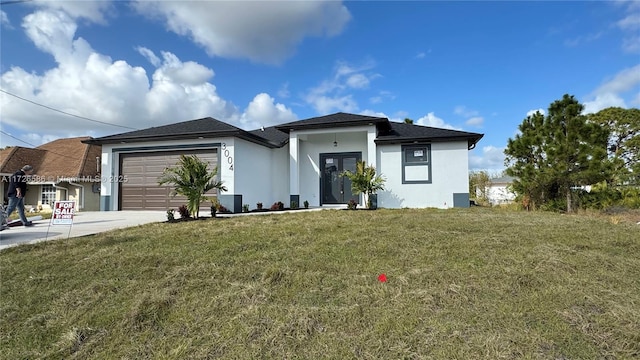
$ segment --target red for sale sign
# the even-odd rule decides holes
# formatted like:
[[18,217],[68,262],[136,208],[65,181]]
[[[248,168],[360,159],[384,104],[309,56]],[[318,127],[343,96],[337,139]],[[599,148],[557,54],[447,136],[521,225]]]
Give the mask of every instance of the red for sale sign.
[[56,201],[54,204],[51,220],[51,225],[73,225],[73,217],[75,209],[75,201]]

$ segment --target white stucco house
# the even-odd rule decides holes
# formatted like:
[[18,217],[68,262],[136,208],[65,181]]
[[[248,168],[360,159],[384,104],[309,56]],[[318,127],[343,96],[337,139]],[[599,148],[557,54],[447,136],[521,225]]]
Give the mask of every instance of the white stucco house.
[[184,199],[170,197],[170,188],[159,186],[156,181],[165,167],[175,165],[180,154],[195,154],[219,168],[218,176],[229,190],[218,195],[220,203],[233,212],[241,212],[243,203],[253,208],[260,201],[267,208],[279,200],[288,205],[294,201],[300,205],[307,200],[312,208],[347,203],[353,198],[363,204],[362,196],[352,196],[349,180],[339,175],[344,170],[354,170],[357,159],[376,167],[377,172],[386,178],[385,190],[378,193],[377,206],[387,208],[468,207],[468,151],[476,146],[483,134],[392,122],[385,118],[343,113],[337,113],[250,131],[246,131],[212,118],[205,118],[86,140],[88,144],[102,145],[102,157],[101,210],[164,210],[184,204]]
[[490,183],[486,190],[486,195],[488,200],[491,205],[495,205],[508,204],[513,202],[516,198],[516,194],[512,191],[511,186],[513,182],[514,178],[509,176],[505,176],[501,177],[495,178],[490,179]]

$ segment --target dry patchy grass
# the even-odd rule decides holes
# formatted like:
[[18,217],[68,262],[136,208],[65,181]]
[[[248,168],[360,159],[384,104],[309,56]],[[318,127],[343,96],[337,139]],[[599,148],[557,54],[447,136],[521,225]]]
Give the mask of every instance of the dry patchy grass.
[[[486,209],[329,211],[237,217],[232,219],[144,225],[93,236],[10,248],[0,253],[0,357],[7,359],[119,359],[291,358],[424,359],[545,359],[632,358],[640,356],[640,226],[627,222],[612,223],[605,217],[514,212]],[[383,284],[376,279],[385,272],[389,280]]]

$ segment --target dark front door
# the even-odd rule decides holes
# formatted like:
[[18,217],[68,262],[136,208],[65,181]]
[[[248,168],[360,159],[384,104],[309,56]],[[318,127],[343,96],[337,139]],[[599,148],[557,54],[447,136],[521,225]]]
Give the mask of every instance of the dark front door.
[[340,176],[344,170],[348,170],[354,172],[356,171],[356,163],[361,160],[361,153],[354,152],[352,153],[342,153],[320,154],[321,176],[321,191],[322,204],[347,204],[351,198],[358,201],[358,196],[352,194],[351,187],[351,181],[346,177]]

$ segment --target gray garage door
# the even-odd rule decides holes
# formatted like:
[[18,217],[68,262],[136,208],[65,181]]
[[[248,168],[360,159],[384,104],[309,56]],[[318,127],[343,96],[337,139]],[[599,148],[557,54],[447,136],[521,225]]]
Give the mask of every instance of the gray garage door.
[[[202,160],[210,163],[210,170],[218,164],[216,149],[204,151],[203,150],[195,151],[165,152],[122,154],[120,158],[120,174],[127,179],[120,184],[120,210],[159,210],[176,209],[182,205],[186,205],[187,199],[179,194],[172,198],[171,193],[173,189],[170,185],[164,186],[158,186],[158,179],[165,168],[175,166],[181,154],[195,154]],[[217,193],[212,191],[206,196],[213,196]],[[208,204],[201,204],[208,209]]]

